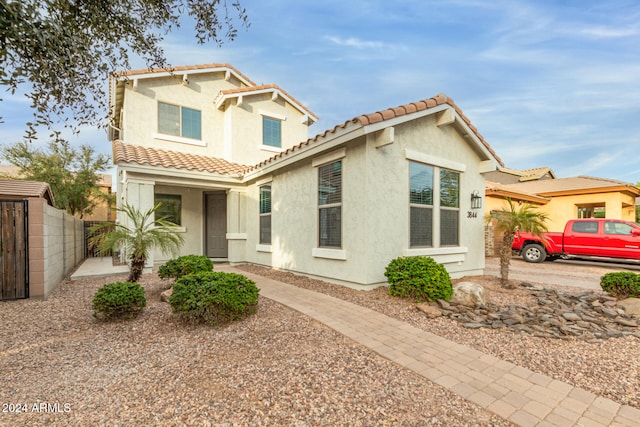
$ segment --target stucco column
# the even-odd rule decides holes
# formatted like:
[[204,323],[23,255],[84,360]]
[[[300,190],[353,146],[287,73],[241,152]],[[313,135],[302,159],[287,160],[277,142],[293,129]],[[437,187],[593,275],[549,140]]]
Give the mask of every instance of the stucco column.
[[[142,212],[152,209],[154,205],[154,193],[155,181],[138,179],[129,179],[124,184],[126,189],[125,194],[125,203],[126,203]],[[145,273],[150,271],[154,263],[154,255],[152,250],[145,264]],[[130,226],[129,220],[127,216],[121,212],[118,212],[118,220],[122,225]]]
[[246,217],[246,192],[230,189],[227,194],[227,229],[228,251],[228,258],[230,262],[242,262],[246,261],[246,244],[247,240]]

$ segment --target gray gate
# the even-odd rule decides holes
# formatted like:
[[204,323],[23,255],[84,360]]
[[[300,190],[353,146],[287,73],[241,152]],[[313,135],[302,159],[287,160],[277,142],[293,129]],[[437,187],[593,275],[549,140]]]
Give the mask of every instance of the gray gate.
[[1,292],[0,300],[24,299],[29,297],[28,245],[28,200],[0,200],[0,288]]

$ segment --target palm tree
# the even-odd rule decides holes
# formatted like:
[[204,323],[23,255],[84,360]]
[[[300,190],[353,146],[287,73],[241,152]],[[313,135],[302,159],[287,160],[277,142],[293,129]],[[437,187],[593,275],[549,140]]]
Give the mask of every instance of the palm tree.
[[161,203],[157,203],[153,208],[143,212],[134,207],[127,204],[117,210],[126,214],[128,218],[129,225],[107,223],[99,224],[90,228],[90,245],[96,247],[102,256],[112,250],[121,249],[129,257],[130,265],[129,282],[137,282],[142,274],[146,262],[152,249],[157,248],[163,252],[175,255],[184,242],[184,237],[173,228],[177,225],[168,221],[163,217],[154,219],[155,213]]
[[518,231],[527,232],[543,237],[540,235],[547,230],[545,223],[548,218],[544,213],[537,211],[536,207],[526,203],[516,209],[514,204],[510,198],[506,198],[509,205],[508,209],[503,209],[491,212],[487,217],[487,223],[491,222],[495,220],[495,225],[496,231],[502,233],[502,246],[500,249],[500,265],[501,285],[505,288],[511,288],[508,281],[510,260],[512,255],[512,247],[515,236]]

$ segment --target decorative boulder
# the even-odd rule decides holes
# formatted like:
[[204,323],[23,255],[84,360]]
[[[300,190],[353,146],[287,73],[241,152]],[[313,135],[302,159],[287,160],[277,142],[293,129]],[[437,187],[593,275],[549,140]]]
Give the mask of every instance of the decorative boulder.
[[439,317],[443,315],[442,311],[436,306],[432,304],[426,303],[416,304],[416,308],[424,313],[425,313],[428,318],[434,318]]
[[640,315],[640,298],[628,298],[626,299],[620,300],[616,303],[618,307],[624,309],[626,315]]
[[458,304],[470,307],[483,306],[487,306],[487,299],[485,290],[481,285],[470,282],[461,282],[453,286],[454,292],[450,301]]
[[161,293],[161,301],[166,302],[168,303],[170,297],[173,292],[173,288],[169,288]]

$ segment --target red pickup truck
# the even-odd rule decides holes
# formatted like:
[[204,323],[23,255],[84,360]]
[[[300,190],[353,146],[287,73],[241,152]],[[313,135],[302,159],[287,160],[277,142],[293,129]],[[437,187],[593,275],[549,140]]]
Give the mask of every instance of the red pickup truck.
[[640,225],[628,221],[612,219],[598,219],[592,218],[571,220],[567,222],[564,233],[554,232],[542,233],[542,236],[536,236],[530,233],[516,233],[512,249],[523,256],[525,261],[535,263],[542,262],[546,259],[565,258],[593,258],[626,259],[640,261]]

